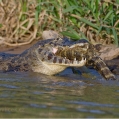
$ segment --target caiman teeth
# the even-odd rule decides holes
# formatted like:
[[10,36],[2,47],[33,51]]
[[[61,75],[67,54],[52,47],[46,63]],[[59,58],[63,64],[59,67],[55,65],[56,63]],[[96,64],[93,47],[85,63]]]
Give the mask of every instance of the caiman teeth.
[[76,58],[74,58],[73,63],[74,64],[78,64],[78,60],[77,62]]
[[76,60],[76,58],[73,59],[75,60],[70,60],[65,57],[62,59],[62,63],[68,64],[72,64],[76,65],[86,63],[86,58],[84,57],[82,57],[81,61]]
[[79,62],[81,63],[85,62],[86,64],[86,58],[84,57],[81,58],[83,59]]
[[86,47],[88,50],[89,46],[89,45],[87,45]]
[[74,58],[74,61],[76,61],[76,58]]
[[63,58],[62,62],[65,63],[66,59],[66,58],[67,57]]

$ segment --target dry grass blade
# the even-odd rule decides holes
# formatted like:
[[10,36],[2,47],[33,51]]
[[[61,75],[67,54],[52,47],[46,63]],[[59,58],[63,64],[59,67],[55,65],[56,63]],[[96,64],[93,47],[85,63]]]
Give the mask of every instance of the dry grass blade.
[[39,0],[18,0],[0,0],[0,41],[1,39],[0,44],[5,44],[11,46],[24,45],[29,43],[36,39],[40,38],[42,33],[42,31],[51,29],[60,32],[65,32],[66,36],[73,38],[86,38],[91,42],[94,44],[100,43],[105,44],[116,43],[117,46],[118,44],[119,32],[119,9],[118,11],[119,5],[117,1],[113,2],[110,0],[102,0],[104,1],[97,0],[94,2],[90,0],[89,1],[85,0],[83,1],[59,0],[53,1],[55,0],[45,0],[47,1]]
[[[17,2],[13,0],[8,1],[6,0],[2,1],[0,3],[0,6],[1,4],[0,8],[3,12],[0,15],[1,16],[3,17],[1,19],[0,17],[1,24],[2,22],[2,27],[0,29],[1,40],[1,44],[3,44],[11,46],[18,46],[28,44],[33,41],[36,37],[38,27],[34,26],[35,22],[35,14],[33,14],[31,15],[32,12],[35,11],[35,7],[31,7],[30,4],[27,3],[27,6],[29,6],[29,11],[26,12],[28,13],[26,13],[22,11],[22,7],[20,1],[17,1]],[[25,16],[27,17],[23,20],[22,21],[23,16]],[[4,5],[4,9],[3,7]]]

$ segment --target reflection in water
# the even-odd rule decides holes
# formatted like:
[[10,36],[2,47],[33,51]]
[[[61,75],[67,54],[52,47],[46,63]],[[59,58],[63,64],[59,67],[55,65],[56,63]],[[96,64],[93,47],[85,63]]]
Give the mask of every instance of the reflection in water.
[[74,74],[70,74],[70,75],[66,73],[55,76],[48,76],[36,73],[30,73],[32,72],[26,73],[19,73],[21,72],[14,73],[10,72],[12,73],[0,73],[0,117],[27,117],[31,118],[36,117],[68,117],[72,118],[83,117],[92,117],[90,118],[97,117],[119,117],[119,88],[118,90],[119,82],[117,81],[106,81],[102,79],[97,78],[99,79],[91,78],[94,76],[86,75],[82,76]]

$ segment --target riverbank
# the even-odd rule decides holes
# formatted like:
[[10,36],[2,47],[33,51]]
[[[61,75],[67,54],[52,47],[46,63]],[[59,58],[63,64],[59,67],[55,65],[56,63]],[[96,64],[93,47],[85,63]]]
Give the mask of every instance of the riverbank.
[[37,40],[36,40],[31,43],[26,45],[18,46],[13,46],[15,47],[11,46],[0,46],[1,48],[0,47],[0,52],[2,52],[14,54],[20,54],[21,53],[32,46],[33,45],[39,41]]

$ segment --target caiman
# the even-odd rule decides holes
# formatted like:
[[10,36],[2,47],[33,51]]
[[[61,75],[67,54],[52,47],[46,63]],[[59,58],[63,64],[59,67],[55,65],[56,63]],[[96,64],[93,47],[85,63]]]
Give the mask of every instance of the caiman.
[[40,73],[48,75],[53,75],[58,73],[62,71],[68,67],[76,67],[89,66],[93,66],[104,78],[108,80],[110,79],[115,80],[115,77],[106,65],[103,60],[99,57],[97,52],[95,46],[90,43],[86,40],[85,39],[81,39],[77,41],[73,41],[67,38],[57,38],[55,39],[40,40],[34,45],[28,49],[23,52],[24,53],[14,55],[14,54],[1,53],[0,56],[0,71],[6,72],[11,71],[31,71]]

